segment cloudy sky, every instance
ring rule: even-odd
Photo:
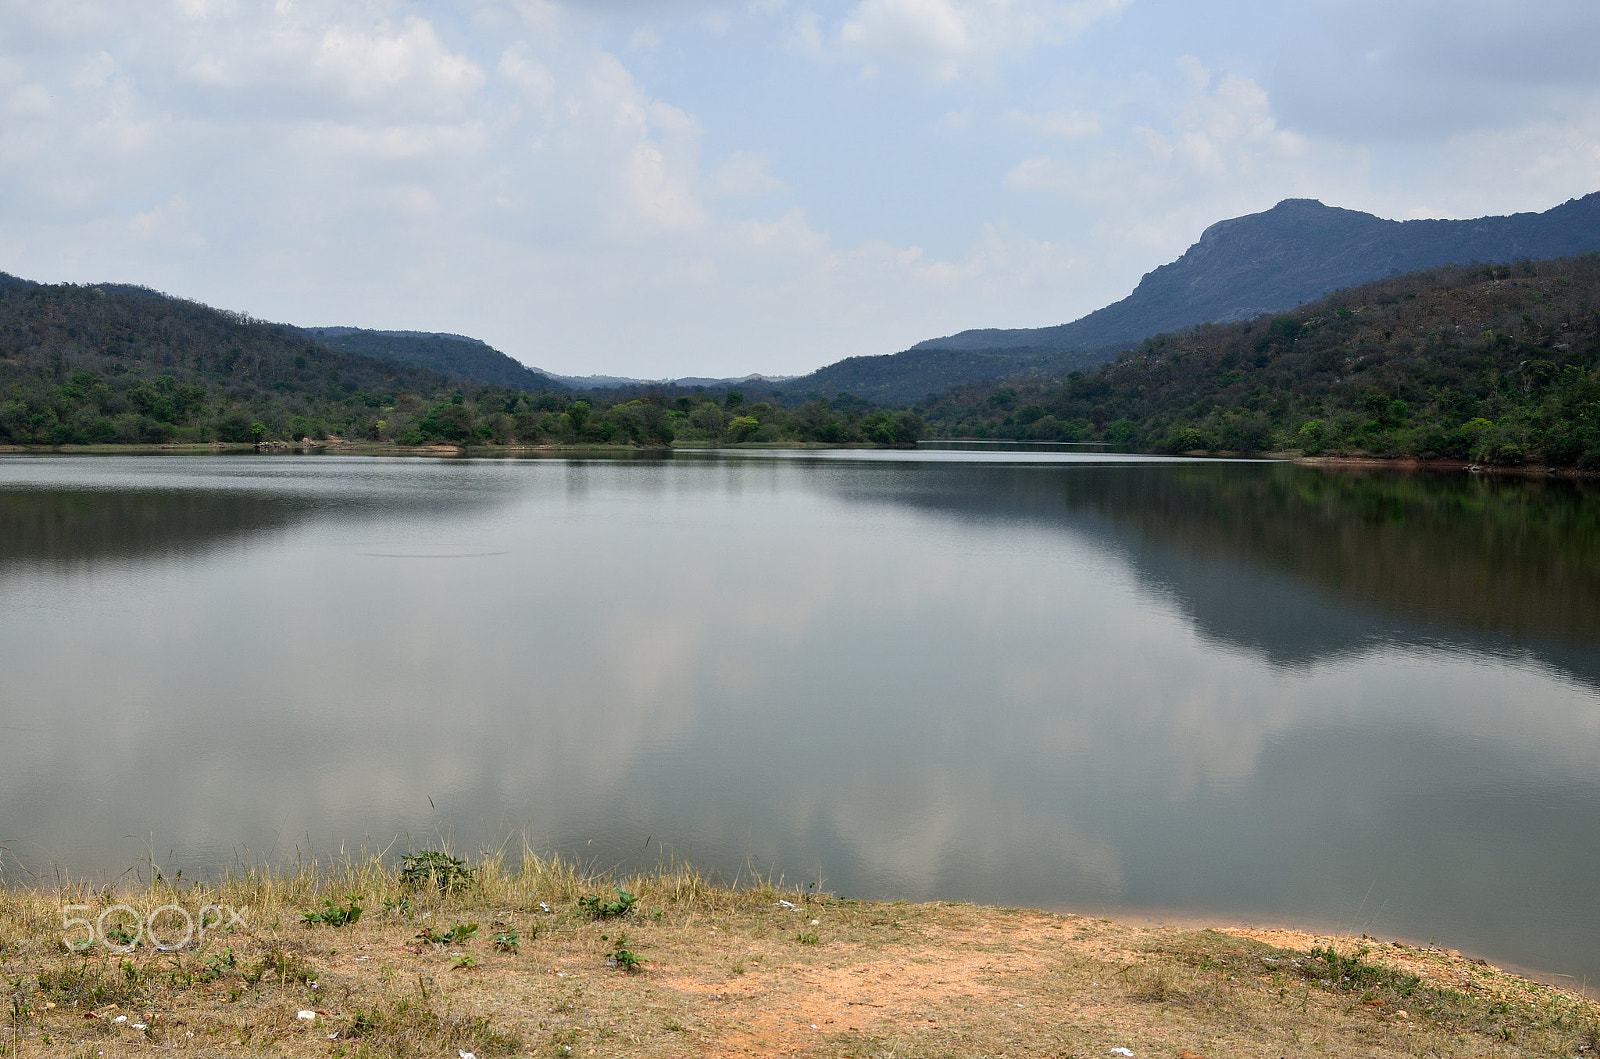
[[[1393,217],[1459,217],[1542,209],[1600,188],[1600,7],[1591,0],[1236,0],[138,0],[0,0],[0,270],[44,281],[130,281],[276,321],[465,332],[552,371],[646,376],[800,373],[847,355],[888,352],[967,327],[1063,323],[1127,294],[1142,273],[1180,254],[1208,224],[1298,195]]]

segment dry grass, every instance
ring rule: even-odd
[[[616,897],[612,882],[562,861],[494,854],[475,865],[472,885],[449,890],[405,884],[394,864],[367,857],[285,871],[243,870],[213,884],[0,890],[0,969],[5,973],[0,1045],[7,1054],[105,1057],[163,1052],[223,1056],[700,1056],[1105,1056],[1116,1046],[1143,1056],[1583,1056],[1600,1050],[1600,1008],[1584,998],[1438,952],[1275,932],[1144,929],[1070,916],[952,904],[909,905],[854,902],[787,889],[760,878],[724,887],[681,865],[614,882],[639,899],[624,916],[595,919],[578,908],[581,896]],[[61,943],[63,907],[88,904],[90,920],[119,902],[146,913],[161,905],[233,907],[241,920],[183,949],[68,953]],[[364,910],[355,924],[305,926],[301,913],[350,902]],[[418,935],[473,922],[477,933],[441,945]],[[607,959],[621,945],[645,961],[635,974]],[[516,931],[517,952],[498,951],[492,938]]]

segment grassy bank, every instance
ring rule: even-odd
[[[568,863],[526,857],[515,870],[493,855],[462,875],[448,858],[405,867],[372,859],[283,871],[244,870],[209,885],[164,879],[109,887],[13,887],[0,894],[0,968],[5,973],[5,1054],[119,1056],[159,1050],[198,1055],[373,1056],[803,1055],[818,1056],[1069,1055],[1228,1056],[1343,1055],[1574,1056],[1600,1049],[1600,1006],[1589,1000],[1433,949],[1277,932],[1129,927],[1101,919],[967,905],[858,902],[759,880],[722,886],[685,867],[617,880],[581,872]],[[206,928],[175,952],[160,949],[185,933],[185,916]],[[143,939],[128,908],[145,917],[165,906]]]

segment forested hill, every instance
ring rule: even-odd
[[[1151,335],[1205,322],[1231,322],[1289,309],[1336,290],[1392,275],[1451,264],[1508,263],[1600,251],[1600,191],[1544,211],[1466,220],[1389,220],[1307,199],[1286,199],[1271,210],[1215,223],[1178,259],[1147,274],[1128,297],[1069,324],[1033,329],[980,329],[925,341],[912,349],[971,350],[1025,347],[1034,350],[1090,350],[1136,343]]]
[[[461,378],[383,358],[332,349],[304,330],[263,322],[134,286],[41,285],[0,273],[0,444],[37,445],[208,443],[339,438],[388,444],[617,445],[666,446],[676,440],[710,444],[797,441],[910,444],[923,434],[923,422],[910,411],[890,412],[853,400],[795,399],[793,407],[737,393],[630,388],[575,395],[558,383],[532,393],[525,378],[498,384]]]
[[[868,401],[896,404],[910,403],[958,385],[996,379],[1032,376],[1058,378],[1073,370],[1095,366],[1111,358],[1115,353],[1052,352],[1026,349],[987,350],[914,349],[894,354],[851,357],[820,369],[806,376],[776,384],[780,391],[795,394],[846,394]]]
[[[339,351],[387,360],[422,368],[455,378],[534,392],[568,389],[566,385],[541,372],[527,366],[480,340],[453,334],[406,331],[385,331],[346,327],[314,327],[297,329],[301,334],[318,343]]]
[[[1055,381],[1030,380],[956,388],[921,408],[937,436],[1106,441],[1153,452],[1298,450],[1302,452],[1460,458],[1495,463],[1538,462],[1600,471],[1600,257],[1590,256],[1496,267],[1451,267],[1381,280],[1334,294],[1289,313],[1230,324],[1210,324],[1151,338],[1110,365]]]
[[[318,436],[371,424],[396,394],[438,395],[455,386],[439,374],[395,363],[344,354],[305,340],[290,329],[133,286],[42,285],[6,275],[0,282],[0,442],[45,444],[192,441],[250,441],[261,437]]]

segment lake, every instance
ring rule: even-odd
[[[730,880],[752,869],[856,897],[965,900],[1106,914],[1317,926],[1439,944],[1584,981],[1600,978],[1600,490],[1573,482],[1085,454],[920,451],[688,453],[626,459],[445,460],[296,456],[0,457],[0,835],[6,878],[112,877],[145,859],[194,878],[237,863],[368,848],[529,843],[601,867],[649,866],[676,855]]]

